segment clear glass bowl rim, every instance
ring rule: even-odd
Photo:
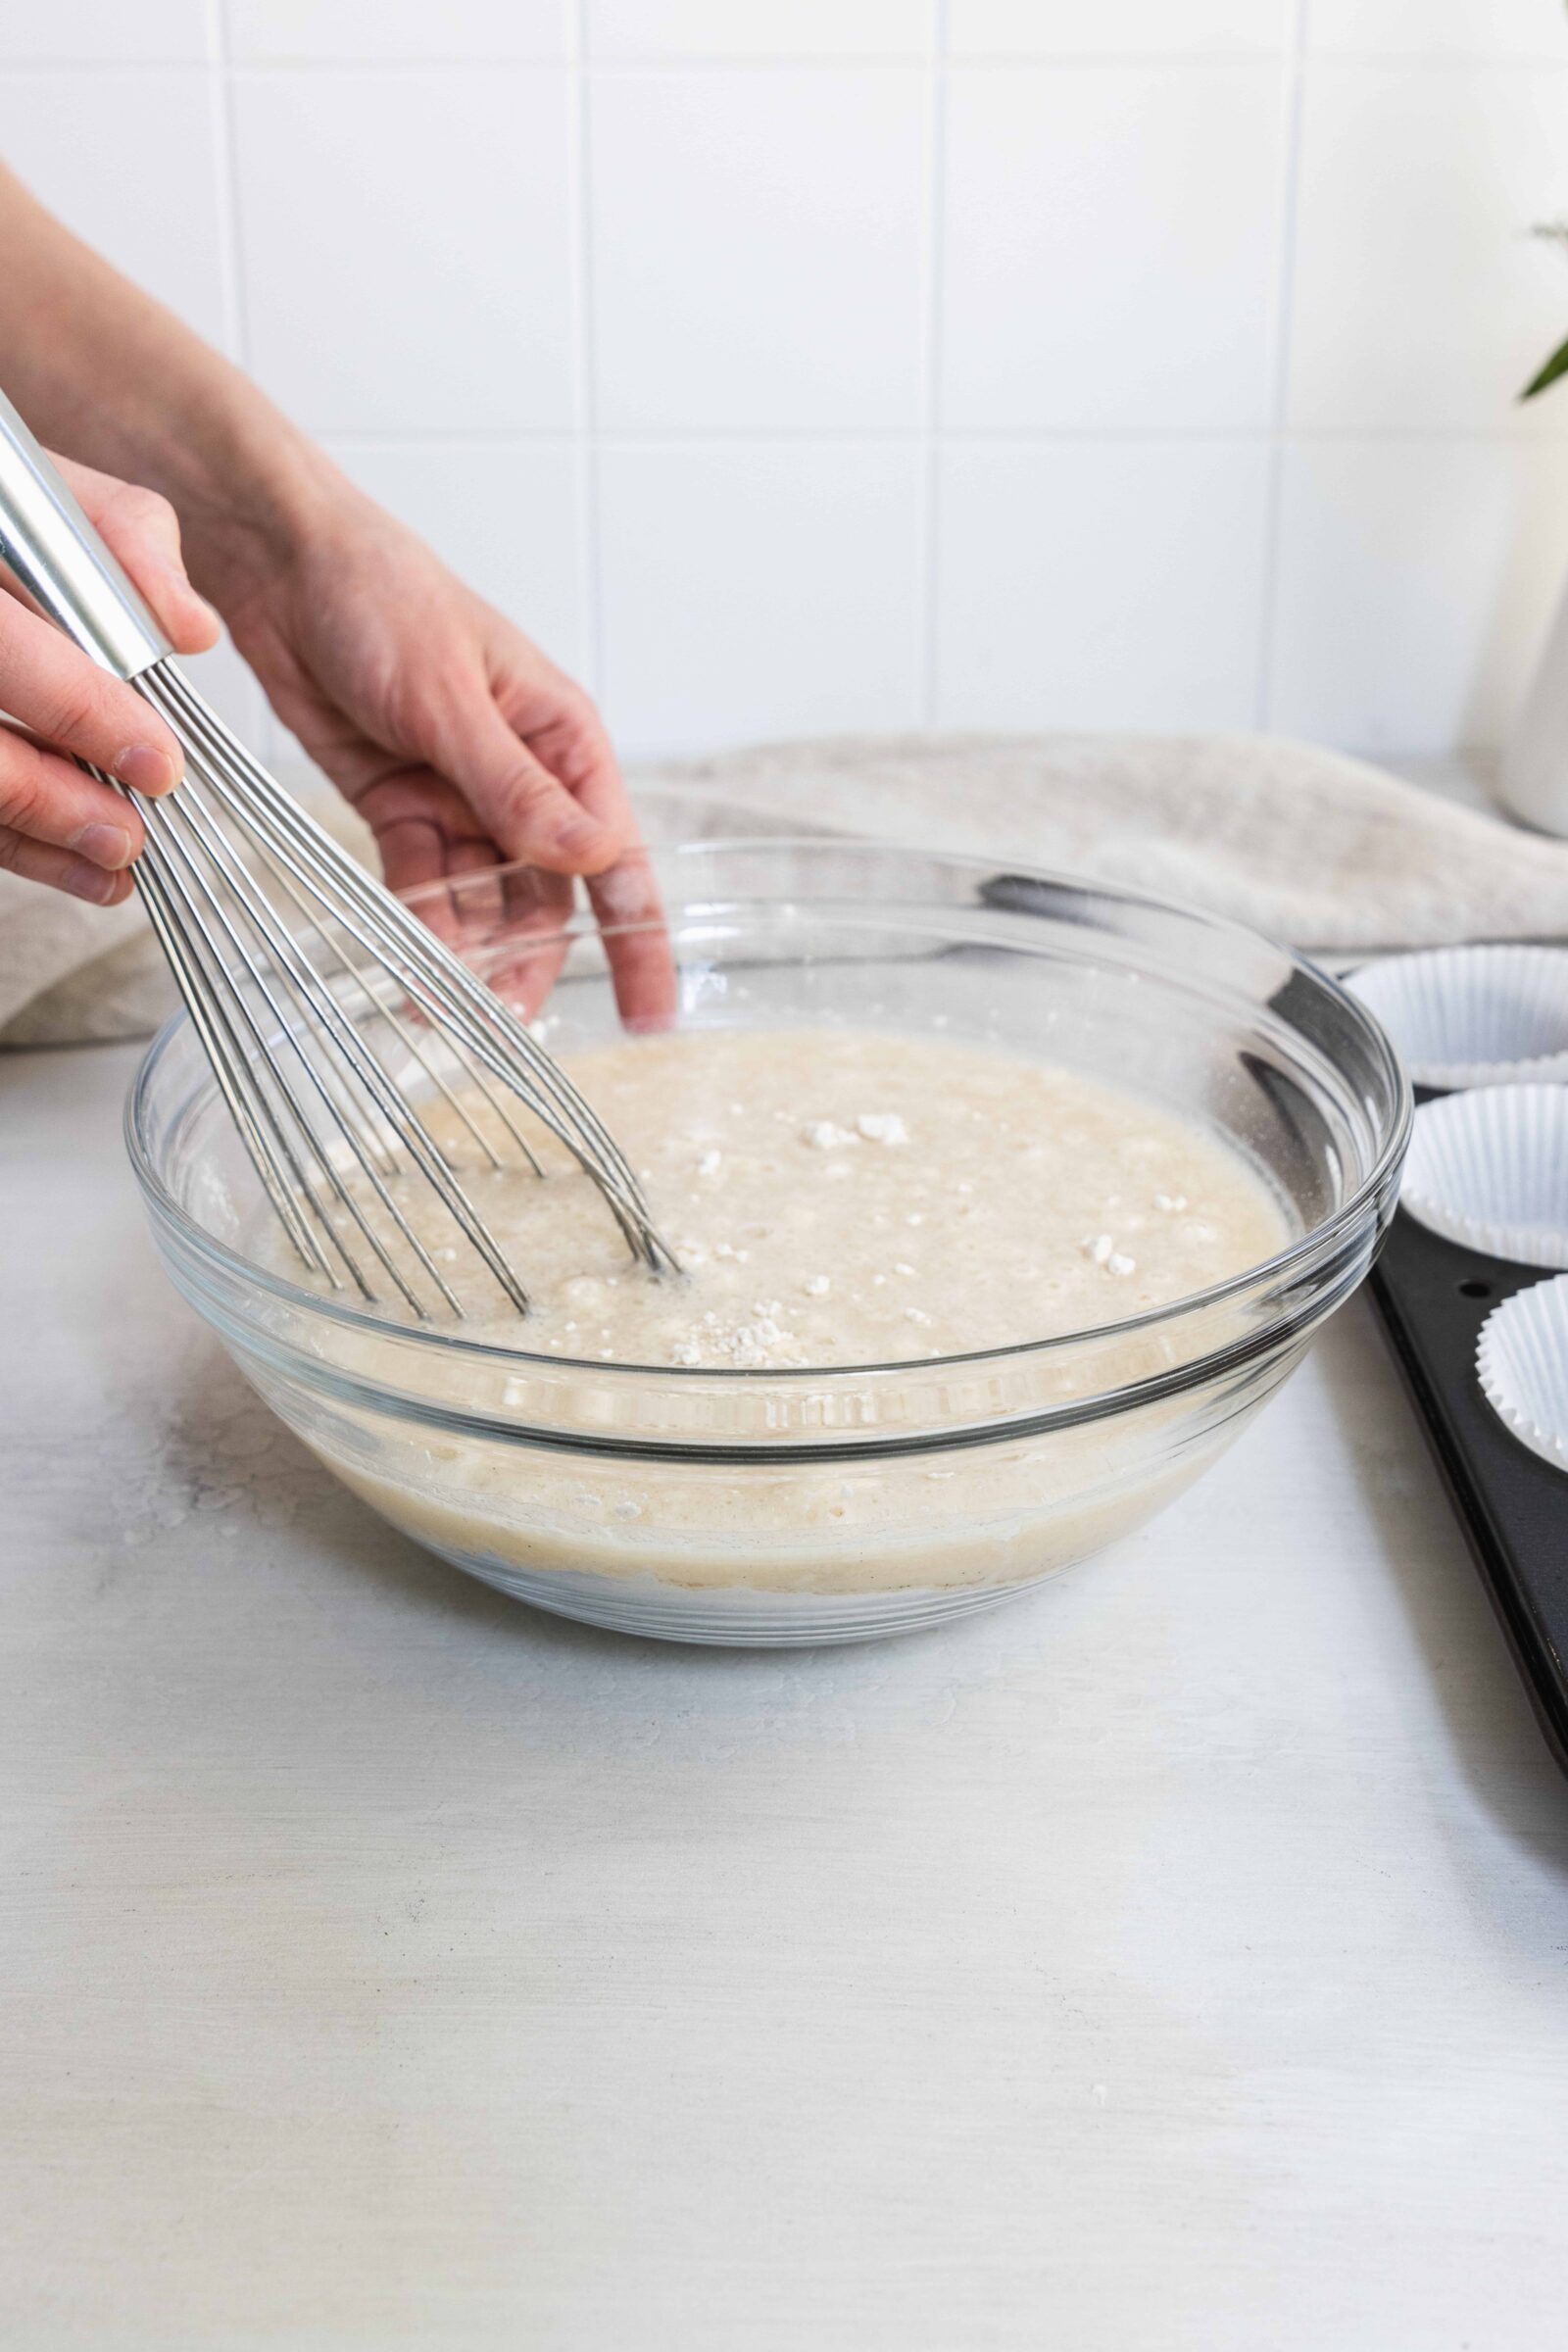
[[[1209,1288],[1135,1316],[1039,1340],[933,1356],[823,1367],[720,1368],[613,1363],[500,1345],[388,1319],[303,1289],[231,1249],[186,1214],[155,1167],[143,1131],[147,1098],[161,1062],[189,1021],[182,1008],[170,1017],[149,1045],[126,1095],[123,1128],[127,1152],[142,1194],[187,1247],[228,1278],[262,1290],[290,1306],[358,1332],[395,1338],[440,1355],[645,1383],[799,1385],[922,1375],[1048,1356],[1187,1320],[1250,1291],[1304,1275],[1371,1212],[1406,1151],[1413,1114],[1413,1096],[1403,1067],[1376,1017],[1328,972],[1286,943],[1191,903],[1004,858],[983,858],[860,835],[748,834],[660,846],[660,862],[752,854],[868,853],[968,875],[1016,879],[1187,921],[1214,937],[1268,948],[1287,959],[1293,970],[1335,1000],[1362,1034],[1389,1084],[1394,1108],[1370,1170],[1334,1213],[1272,1256]],[[520,861],[422,884],[399,896],[414,909],[423,898],[493,888],[513,876],[526,880],[535,870]],[[659,927],[651,922],[602,926],[580,906],[559,931],[528,934],[529,953],[540,954],[556,942],[631,935]],[[1182,1375],[1200,1380],[1211,1363],[1206,1355],[1181,1366]],[[706,915],[756,902],[703,901]],[[1213,1351],[1216,1364],[1234,1355],[1234,1341]]]

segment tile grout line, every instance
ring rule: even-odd
[[[239,202],[225,0],[208,0],[210,52],[208,72],[217,167],[215,192],[223,264],[223,295],[225,330],[232,344],[230,355],[241,368],[249,365],[248,319],[244,298],[239,226]]]
[[[214,198],[219,230],[224,332],[230,358],[239,368],[249,370],[250,337],[240,228],[240,209],[226,0],[207,0],[209,105],[214,143]],[[258,745],[266,759],[276,760],[281,746],[270,705],[254,673],[250,673]]]
[[[1093,52],[1037,50],[980,51],[949,56],[946,66],[959,74],[1019,70],[1089,73],[1156,68],[1182,73],[1289,64],[1290,43],[1279,48],[1182,50],[1138,47]],[[470,53],[250,56],[231,67],[237,78],[302,74],[324,76],[370,74],[399,74],[504,70],[559,72],[573,63],[569,53],[495,51]],[[584,58],[584,70],[606,77],[648,78],[687,72],[890,72],[920,67],[919,51],[895,52],[780,52],[746,56],[702,51],[666,58]],[[1561,52],[1459,50],[1448,51],[1312,49],[1311,62],[1342,69],[1446,74],[1484,72],[1564,74],[1568,65]],[[8,74],[140,74],[198,68],[202,61],[192,54],[92,57],[41,51],[5,58],[0,69]]]
[[[570,166],[575,181],[571,210],[573,296],[576,308],[575,361],[577,381],[576,481],[587,685],[597,702],[604,693],[604,634],[600,532],[601,485],[599,472],[596,318],[593,286],[590,79],[586,68],[586,0],[573,0],[571,15],[571,123]]]
[[[686,453],[723,447],[921,446],[934,437],[943,449],[985,448],[1029,450],[1085,445],[1165,447],[1272,446],[1279,436],[1273,423],[1264,424],[1164,427],[1153,425],[966,428],[930,434],[923,426],[823,426],[655,427],[597,432],[599,447],[643,452],[674,450]],[[1287,435],[1292,445],[1552,447],[1568,443],[1568,425],[1548,430],[1500,425],[1411,427],[1389,426],[1296,426]],[[349,448],[383,449],[574,447],[581,436],[570,427],[360,427],[326,422],[311,428]]]
[[[947,125],[947,0],[935,0],[927,122],[928,151],[927,162],[928,191],[924,283],[924,362],[920,540],[920,627],[919,677],[921,724],[929,729],[935,725],[938,691],[938,621],[940,607],[941,516],[940,495],[942,401],[941,388],[945,295],[944,276]]]
[[[1274,689],[1275,637],[1278,612],[1286,444],[1298,236],[1305,74],[1305,17],[1307,0],[1293,0],[1293,15],[1276,290],[1274,380],[1262,543],[1262,571],[1253,712],[1254,728],[1265,732],[1270,722]]]

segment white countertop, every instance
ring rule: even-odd
[[[765,1654],[643,1645],[531,1614],[421,1554],[335,1486],[253,1398],[157,1272],[117,1132],[129,1050],[0,1056],[5,1319],[0,1411],[10,1437],[0,1616],[0,1819],[8,1883],[0,1928],[0,2198],[9,2223],[0,2334],[23,2352],[507,2346],[560,2352],[1535,2352],[1568,2328],[1568,1789],[1543,1745],[1363,1302],[1352,1304],[1236,1450],[1164,1518],[1018,1604],[947,1630],[859,1649]]]

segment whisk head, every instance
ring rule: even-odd
[[[352,1289],[370,1304],[400,1300],[419,1320],[464,1309],[405,1203],[425,1186],[517,1311],[527,1312],[527,1291],[481,1217],[440,1134],[460,1134],[478,1165],[539,1167],[539,1130],[555,1138],[596,1186],[635,1256],[653,1271],[675,1270],[631,1169],[609,1132],[518,1016],[339,847],[248,753],[171,660],[146,667],[133,681],[183,742],[186,777],[172,795],[139,805],[148,837],[135,881],[223,1097],[270,1201],[306,1268],[336,1290]]]

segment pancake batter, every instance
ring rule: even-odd
[[[555,1151],[543,1182],[520,1169],[466,1175],[473,1200],[536,1301],[520,1319],[422,1183],[406,1185],[405,1205],[470,1314],[453,1333],[510,1352],[403,1350],[402,1332],[323,1326],[315,1344],[374,1393],[412,1388],[435,1409],[427,1419],[274,1384],[260,1362],[251,1376],[336,1473],[396,1525],[509,1592],[602,1622],[687,1638],[818,1640],[877,1630],[1029,1582],[1137,1523],[1195,1475],[1241,1422],[1223,1384],[1036,1437],[1008,1432],[1008,1418],[1159,1374],[1247,1328],[1248,1309],[1219,1309],[1195,1326],[1113,1327],[1258,1264],[1289,1243],[1289,1218],[1261,1177],[1219,1138],[1098,1080],[954,1039],[826,1029],[795,1032],[695,1031],[626,1041],[562,1058],[641,1174],[654,1215],[687,1271],[656,1280],[634,1265],[598,1192]],[[1060,1360],[1002,1355],[968,1367],[930,1359],[1099,1328]],[[269,1262],[301,1279],[280,1227],[262,1236]],[[920,1435],[989,1430],[982,1443],[926,1447]],[[858,1441],[890,1434],[900,1449],[858,1458]],[[718,1441],[719,1455],[687,1459],[681,1447]]]
[[[473,1143],[432,1115],[430,1126],[460,1165],[472,1201],[531,1296],[532,1312],[521,1322],[423,1180],[402,1179],[390,1188],[465,1307],[464,1336],[590,1361],[747,1371],[889,1362],[1004,1347],[1107,1325],[1195,1294],[1272,1255],[1289,1238],[1281,1206],[1256,1174],[1216,1138],[1157,1107],[1084,1076],[964,1042],[853,1031],[695,1031],[612,1043],[563,1063],[637,1169],[659,1227],[680,1259],[685,1279],[655,1279],[635,1265],[594,1187],[547,1143],[548,1180],[520,1168],[472,1170]],[[280,1229],[266,1252],[278,1269],[299,1273]]]

